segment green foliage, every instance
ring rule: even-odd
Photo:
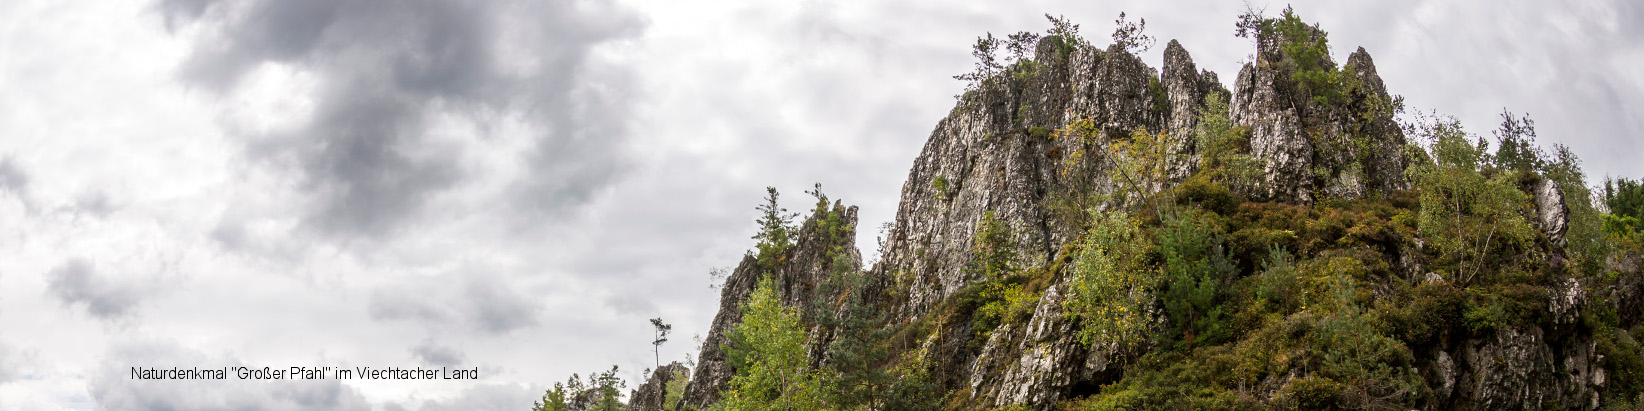
[[[1006,223],[996,218],[993,210],[988,210],[984,214],[976,229],[973,251],[975,258],[971,269],[983,279],[1002,279],[1016,270],[1018,255],[1014,245],[1012,232]]]
[[[991,80],[1002,67],[997,61],[996,54],[1000,41],[989,33],[984,36],[978,38],[972,47],[972,54],[977,60],[972,72],[952,76],[955,80],[966,81],[965,94],[955,97],[964,100],[969,100],[968,96],[987,93]]]
[[[1091,228],[1080,240],[1070,270],[1070,294],[1065,303],[1068,312],[1080,317],[1081,325],[1078,331],[1081,342],[1089,347],[1102,342],[1112,343],[1122,348],[1133,348],[1145,341],[1152,328],[1152,313],[1156,300],[1158,272],[1144,260],[1152,246],[1146,237],[1141,236],[1139,225],[1121,212],[1091,212]]]
[[[1292,74],[1292,80],[1305,90],[1315,105],[1343,105],[1349,102],[1351,96],[1350,92],[1359,86],[1351,74],[1337,68],[1330,59],[1327,35],[1317,24],[1312,25],[1306,24],[1292,8],[1287,6],[1279,18],[1269,18],[1250,10],[1240,16],[1236,33],[1239,37],[1255,36],[1258,42],[1277,41],[1287,60],[1273,63],[1286,65]]]
[[[1264,177],[1263,160],[1250,156],[1250,131],[1248,127],[1236,126],[1229,117],[1229,108],[1225,97],[1218,93],[1211,93],[1205,97],[1205,107],[1200,110],[1198,126],[1194,131],[1197,152],[1201,157],[1199,173],[1205,175],[1212,181],[1241,189],[1253,187]]]
[[[1610,402],[1633,402],[1625,400],[1636,398],[1635,406],[1644,406],[1644,347],[1633,336],[1639,331],[1644,331],[1644,327],[1635,327],[1632,332],[1611,327],[1606,327],[1595,332],[1595,340],[1598,353],[1605,356],[1609,368]]]
[[[787,209],[779,207],[778,200],[779,194],[774,187],[767,187],[767,194],[766,201],[756,207],[761,216],[757,221],[761,230],[751,238],[758,240],[755,250],[755,255],[760,267],[766,270],[774,270],[777,265],[781,263],[785,253],[792,245],[799,228],[793,222],[798,213],[787,213]]]
[[[938,175],[933,178],[931,184],[936,193],[936,199],[944,201],[948,198],[949,180],[944,175]]]
[[[1231,214],[1236,211],[1236,207],[1243,202],[1226,185],[1212,180],[1209,175],[1200,173],[1191,177],[1177,186],[1175,190],[1177,206],[1195,206],[1222,215]]]
[[[1315,409],[1339,408],[1411,409],[1431,394],[1414,367],[1413,353],[1400,341],[1384,333],[1376,316],[1358,302],[1364,300],[1354,288],[1350,263],[1346,272],[1321,271],[1308,275],[1323,281],[1313,303],[1293,313],[1275,315],[1245,333],[1239,341],[1218,345],[1201,346],[1188,351],[1154,351],[1142,357],[1117,383],[1104,387],[1101,393],[1076,404],[1070,409]],[[1247,394],[1251,386],[1279,383],[1273,396],[1264,399]],[[1295,275],[1281,257],[1269,270],[1271,274]],[[1322,269],[1336,264],[1313,264]]]
[[[532,411],[562,411],[566,409],[570,400],[576,395],[584,390],[583,385],[578,374],[573,374],[566,383],[556,382],[553,388],[549,389],[544,393],[543,397],[534,403]]]
[[[1082,47],[1088,47],[1088,43],[1078,34],[1079,25],[1073,23],[1064,16],[1054,17],[1046,13],[1046,18],[1052,25],[1042,41],[1050,43],[1052,49],[1059,60],[1065,61],[1076,51]]]
[[[1025,311],[1031,313],[1031,304],[1039,297],[1021,287],[1025,279],[1017,274],[1021,271],[1018,261],[1019,256],[1014,244],[1013,233],[1006,223],[997,219],[990,209],[985,212],[974,236],[973,260],[969,269],[977,279],[970,286],[974,291],[974,302],[978,307],[973,314],[972,323],[976,342],[984,341],[991,331],[1002,323],[1014,320]]]
[[[1470,144],[1458,121],[1451,119],[1428,119],[1414,128],[1417,135],[1431,142],[1431,154],[1435,164],[1412,167],[1416,184],[1420,189],[1420,211],[1418,227],[1423,237],[1439,254],[1435,265],[1451,272],[1446,276],[1466,286],[1487,269],[1499,266],[1505,256],[1516,255],[1533,241],[1537,233],[1519,211],[1530,202],[1526,194],[1518,190],[1516,182],[1508,174],[1497,173],[1489,177],[1482,168],[1487,157],[1483,140]]]
[[[847,225],[843,213],[831,206],[829,198],[822,192],[821,183],[815,183],[813,190],[805,191],[816,200],[812,213],[817,217],[811,222],[816,225],[812,227],[824,242],[831,245],[826,251],[827,256],[834,256],[843,252],[845,246],[853,245],[854,241],[848,235],[852,228]]]
[[[1565,236],[1572,259],[1579,264],[1580,271],[1590,275],[1600,272],[1605,257],[1615,249],[1604,233],[1604,217],[1595,206],[1593,193],[1587,185],[1585,174],[1581,169],[1579,160],[1566,146],[1554,144],[1551,157],[1539,161],[1541,175],[1558,183],[1568,210],[1568,222]]]
[[[592,410],[605,411],[619,411],[624,408],[621,401],[622,389],[626,387],[626,382],[616,376],[619,367],[613,365],[610,370],[600,373],[590,373],[585,382],[578,374],[572,374],[565,383],[556,382],[553,388],[547,390],[542,398],[533,404],[532,411],[565,411],[572,401],[588,391],[594,395]]]
[[[1546,156],[1535,143],[1536,134],[1533,121],[1527,116],[1521,117],[1516,117],[1509,112],[1503,111],[1501,115],[1503,121],[1499,129],[1494,132],[1497,138],[1497,150],[1493,158],[1495,166],[1501,169],[1519,171],[1533,171],[1543,169],[1545,164],[1543,160]]]
[[[1078,25],[1072,23],[1064,17],[1055,17],[1048,14],[1044,16],[1053,26],[1043,35],[1024,31],[1009,35],[1003,40],[996,38],[989,33],[977,39],[972,48],[972,54],[977,60],[971,72],[952,76],[955,80],[966,81],[965,92],[955,97],[963,102],[974,103],[997,96],[996,92],[1004,90],[1012,79],[1018,83],[1031,80],[1047,67],[1057,63],[1052,61],[1040,61],[1035,54],[1037,47],[1048,46],[1058,61],[1064,62],[1079,48],[1088,47],[1088,43],[1078,34]],[[1002,60],[997,55],[1002,45],[1007,53]]]
[[[1153,195],[1157,193],[1165,180],[1170,156],[1166,142],[1168,137],[1163,133],[1151,133],[1143,127],[1132,131],[1129,138],[1110,142],[1107,148],[1110,160],[1115,164],[1115,169],[1118,173],[1120,190],[1115,190],[1115,200],[1131,204],[1138,204],[1154,201]],[[1156,209],[1160,208],[1158,204],[1151,204]]]
[[[893,349],[897,346],[899,328],[882,326],[886,318],[880,307],[863,292],[865,281],[863,273],[854,269],[834,271],[818,293],[829,299],[818,304],[829,308],[834,300],[840,303],[839,318],[824,320],[823,325],[831,329],[834,337],[826,348],[827,361],[822,388],[830,408],[845,409],[931,409],[929,403],[939,397],[936,386],[925,378],[923,369],[915,361],[895,362]],[[845,264],[835,262],[836,268]]]
[[[1205,214],[1194,209],[1187,209],[1180,212],[1166,214],[1156,235],[1165,283],[1160,297],[1170,325],[1163,337],[1178,338],[1189,347],[1197,344],[1213,344],[1229,336],[1230,332],[1222,322],[1224,307],[1218,291],[1237,274],[1223,247],[1222,227]]]
[[[1013,79],[1019,82],[1024,82],[1029,81],[1038,76],[1045,66],[1033,60],[1019,60],[1011,66],[1009,71]]]
[[[685,388],[689,381],[689,376],[685,369],[680,368],[676,368],[671,374],[669,379],[664,388],[664,400],[663,404],[664,410],[671,411],[677,409],[679,403],[682,399],[685,391]]]
[[[1269,245],[1268,257],[1264,262],[1264,269],[1258,274],[1250,278],[1254,285],[1252,304],[1246,311],[1257,314],[1274,314],[1287,315],[1299,311],[1303,303],[1299,290],[1303,289],[1301,273],[1296,269],[1294,257],[1282,247],[1275,245]]]
[[[744,304],[742,320],[729,333],[731,343],[725,350],[735,372],[720,402],[709,409],[716,410],[813,410],[822,408],[824,395],[821,375],[808,369],[809,360],[805,350],[806,328],[800,320],[800,314],[782,305],[769,279],[764,279]]]
[[[1032,137],[1038,139],[1042,139],[1047,140],[1051,139],[1052,133],[1052,129],[1045,127],[1039,127],[1028,127],[1028,134]]]
[[[1604,223],[1604,228],[1609,232],[1622,235],[1640,232],[1644,225],[1644,193],[1644,183],[1626,178],[1610,179],[1605,180],[1602,196],[1604,203],[1610,211]]]
[[[1168,91],[1159,80],[1157,77],[1148,77],[1148,90],[1152,98],[1151,111],[1156,115],[1162,117],[1168,114],[1171,110],[1171,103],[1169,99]]]
[[[621,401],[622,389],[626,387],[626,382],[616,376],[619,367],[613,365],[611,369],[590,377],[590,387],[594,389],[596,394],[593,411],[622,411],[624,407]]]
[[[671,325],[664,323],[660,317],[651,319],[650,320],[655,332],[655,338],[652,343],[654,347],[653,352],[657,367],[660,368],[659,351],[662,344],[668,341],[666,336],[671,330]]]
[[[1146,25],[1146,19],[1141,19],[1137,22],[1126,21],[1126,14],[1122,11],[1115,23],[1116,28],[1112,36],[1115,45],[1129,53],[1138,55],[1150,49],[1155,43],[1155,38],[1144,33]]]

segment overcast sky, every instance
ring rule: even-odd
[[[1106,44],[1120,10],[1142,19],[1159,42],[1143,59],[1158,68],[1165,41],[1178,38],[1198,64],[1230,83],[1253,46],[1232,35],[1239,2],[963,2],[924,0],[898,2],[590,0],[541,1],[241,0],[86,1],[11,0],[0,2],[0,409],[525,409],[554,381],[619,365],[634,389],[641,370],[652,366],[650,317],[675,324],[662,361],[683,360],[718,308],[709,269],[733,265],[752,244],[754,208],[768,186],[779,187],[790,210],[808,207],[803,191],[818,181],[829,196],[861,207],[859,243],[870,256],[878,227],[893,215],[906,172],[935,123],[952,108],[975,36],[1047,29],[1044,12],[1071,17],[1092,43]],[[1489,135],[1504,108],[1534,118],[1543,144],[1565,144],[1581,157],[1589,176],[1643,176],[1644,6],[1631,2],[1442,1],[1397,1],[1295,3],[1296,11],[1327,29],[1338,62],[1360,45],[1369,50],[1389,88],[1413,108],[1457,116],[1474,133]],[[483,378],[473,382],[220,382],[133,381],[128,368],[241,366],[479,367]]]

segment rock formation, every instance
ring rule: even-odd
[[[1077,337],[1078,322],[1063,311],[1070,284],[1063,269],[1087,211],[1126,207],[1126,187],[1157,191],[1182,182],[1200,167],[1197,136],[1207,96],[1220,95],[1228,102],[1231,122],[1249,129],[1248,154],[1263,164],[1250,200],[1302,206],[1328,199],[1382,198],[1412,186],[1406,179],[1406,136],[1393,118],[1395,98],[1389,95],[1368,52],[1359,47],[1338,70],[1352,86],[1336,100],[1317,100],[1293,78],[1296,62],[1279,46],[1285,39],[1264,35],[1258,38],[1255,60],[1243,66],[1229,92],[1212,72],[1198,70],[1186,47],[1173,40],[1165,46],[1162,73],[1122,48],[1071,47],[1041,40],[1030,68],[1001,75],[964,98],[933,130],[909,172],[878,263],[864,270],[853,243],[857,209],[837,204],[813,211],[776,267],[761,267],[753,256],[745,257],[724,282],[720,305],[680,404],[685,409],[703,409],[716,402],[734,373],[722,348],[760,278],[770,277],[784,303],[809,317],[839,315],[839,303],[818,296],[818,287],[838,270],[863,270],[867,279],[864,291],[887,307],[887,327],[924,324],[927,333],[912,335],[907,352],[918,354],[934,383],[972,404],[1047,409],[1116,381],[1139,354],[1106,343],[1082,344]],[[1503,409],[1594,408],[1607,376],[1590,331],[1579,325],[1587,286],[1570,278],[1550,288],[1546,301],[1550,322],[1452,338],[1430,350],[1416,353],[1415,366],[1431,387],[1433,408]],[[1006,227],[1020,266],[1047,269],[1049,281],[1023,322],[1007,322],[991,330],[972,330],[966,313],[952,308],[967,286],[982,280],[974,269],[977,226],[989,217]],[[1164,171],[1157,181],[1125,182],[1105,144],[1130,139],[1136,131],[1163,133]],[[1413,284],[1446,285],[1452,282],[1426,268],[1420,239],[1384,251],[1389,266]],[[1535,189],[1538,223],[1548,237],[1562,247],[1568,212],[1557,184],[1548,179]],[[659,371],[635,393],[633,409],[653,409],[675,364]],[[1614,308],[1635,317],[1641,299],[1637,280],[1612,291]],[[808,339],[813,367],[826,365],[831,329],[814,325]],[[1638,273],[1639,257],[1630,255],[1609,259],[1613,271]],[[1253,395],[1272,396],[1297,375],[1263,381]],[[830,234],[818,227],[828,215],[841,217],[845,235]],[[1327,54],[1317,65],[1335,69]],[[1090,135],[1071,132],[1087,125]]]

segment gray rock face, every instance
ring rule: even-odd
[[[1595,366],[1594,344],[1589,338],[1551,344],[1541,327],[1531,327],[1527,329],[1499,329],[1492,335],[1465,342],[1463,358],[1467,369],[1459,376],[1453,408],[1488,410],[1592,409],[1599,405],[1598,388],[1603,385],[1603,371]]]
[[[1644,265],[1644,256],[1633,252],[1626,252],[1606,258],[1605,269],[1617,273],[1618,283],[1600,291],[1609,297],[1604,299],[1610,304],[1611,309],[1619,315],[1622,323],[1636,323],[1644,313],[1644,275],[1640,275]]]
[[[1577,278],[1568,278],[1553,289],[1548,310],[1552,317],[1554,327],[1567,327],[1575,325],[1580,319],[1580,310],[1587,299],[1585,288]]]
[[[1199,158],[1196,154],[1196,141],[1194,134],[1198,121],[1198,112],[1203,109],[1205,95],[1212,90],[1207,90],[1188,53],[1177,41],[1171,40],[1164,51],[1162,83],[1167,92],[1170,109],[1167,131],[1170,137],[1168,141],[1171,158],[1168,174],[1172,182],[1178,182],[1189,176],[1196,168]]]
[[[1234,124],[1251,128],[1251,156],[1265,160],[1264,179],[1260,192],[1267,199],[1291,202],[1305,203],[1313,201],[1313,186],[1310,172],[1313,155],[1313,145],[1305,136],[1296,107],[1287,107],[1288,102],[1280,97],[1277,85],[1280,73],[1275,70],[1258,68],[1252,64],[1246,64],[1240,71],[1235,87],[1231,118]]]
[[[1349,147],[1355,156],[1362,159],[1360,163],[1368,190],[1384,193],[1412,188],[1405,175],[1406,162],[1402,153],[1407,141],[1394,117],[1396,107],[1390,105],[1396,104],[1377,73],[1372,59],[1368,52],[1361,47],[1350,55],[1342,69],[1351,74],[1359,86],[1351,95],[1353,101],[1349,106],[1349,131],[1358,134],[1363,146]]]
[[[654,371],[648,380],[643,383],[635,390],[630,393],[629,400],[626,410],[631,411],[663,411],[667,409],[680,409],[676,407],[666,407],[666,388],[673,379],[675,371],[687,376],[689,371],[682,363],[674,362],[663,366]]]
[[[1393,118],[1395,100],[1388,95],[1368,53],[1361,48],[1351,55],[1342,69],[1357,85],[1346,90],[1344,105],[1320,104],[1314,96],[1293,80],[1294,66],[1275,38],[1259,41],[1258,59],[1242,68],[1235,86],[1231,117],[1236,124],[1251,128],[1251,155],[1266,161],[1266,175],[1259,199],[1307,204],[1320,196],[1349,199],[1410,188],[1403,174],[1405,163],[1402,153],[1406,140]],[[1327,67],[1336,67],[1327,57],[1318,64]]]
[[[1066,283],[1062,283],[1046,290],[1024,332],[1025,338],[1018,342],[1019,357],[1008,363],[998,383],[992,387],[973,387],[973,393],[994,390],[994,406],[999,407],[1015,404],[1025,404],[1040,407],[1050,407],[1063,399],[1076,381],[1092,379],[1094,373],[1105,372],[1113,353],[1087,349],[1078,341],[1075,323],[1063,315]]]
[[[1544,179],[1535,188],[1534,197],[1537,207],[1538,220],[1543,231],[1555,244],[1562,246],[1566,243],[1564,237],[1568,224],[1568,208],[1563,197],[1562,191],[1556,181],[1551,179]]]
[[[1554,363],[1551,348],[1546,344],[1540,329],[1531,329],[1527,333],[1509,329],[1498,331],[1494,336],[1474,342],[1465,350],[1465,360],[1472,371],[1462,382],[1460,389],[1472,399],[1472,405],[1478,409],[1544,409],[1556,402],[1541,387],[1557,384],[1550,371],[1540,368]]]

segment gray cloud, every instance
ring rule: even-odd
[[[179,21],[202,22],[214,35],[202,35],[180,73],[184,82],[231,94],[246,75],[266,64],[284,65],[314,75],[313,116],[293,130],[252,136],[246,149],[253,159],[295,172],[310,201],[303,220],[306,226],[332,235],[382,237],[418,216],[430,198],[472,177],[473,169],[494,167],[460,163],[461,145],[442,144],[425,131],[437,116],[455,116],[476,121],[520,117],[535,130],[529,151],[517,155],[528,171],[512,198],[503,199],[528,217],[555,216],[584,205],[628,166],[621,144],[627,136],[632,93],[625,70],[601,66],[588,57],[594,46],[637,33],[642,24],[635,16],[605,0],[586,2],[555,0],[536,2],[488,1],[475,2],[356,0],[251,0],[217,2],[168,0],[157,5],[169,25]]]
[[[48,291],[66,306],[83,305],[88,314],[105,320],[121,318],[129,314],[145,295],[149,291],[138,285],[99,274],[93,264],[86,259],[77,257],[69,259],[46,274],[48,281]]]
[[[22,376],[22,370],[24,366],[22,358],[19,356],[14,347],[0,340],[0,384],[4,384],[8,382],[16,380]]]
[[[239,380],[232,376],[225,380],[137,380],[130,377],[130,367],[179,368],[206,368],[243,365],[238,359],[226,356],[212,356],[170,343],[149,341],[114,344],[97,373],[88,379],[89,390],[100,409],[127,410],[370,410],[364,397],[355,389],[336,380]]]
[[[463,355],[458,349],[437,344],[432,341],[425,341],[411,349],[412,355],[421,360],[424,364],[432,366],[457,367],[461,365],[464,359]]]
[[[440,276],[418,282],[407,282],[377,290],[372,294],[368,307],[370,318],[381,321],[412,321],[431,327],[459,327],[481,331],[492,334],[502,334],[518,329],[538,325],[541,306],[530,298],[505,285],[504,279],[482,274]]]
[[[0,192],[8,192],[19,198],[24,198],[30,183],[29,175],[16,165],[13,159],[9,157],[0,158]]]

